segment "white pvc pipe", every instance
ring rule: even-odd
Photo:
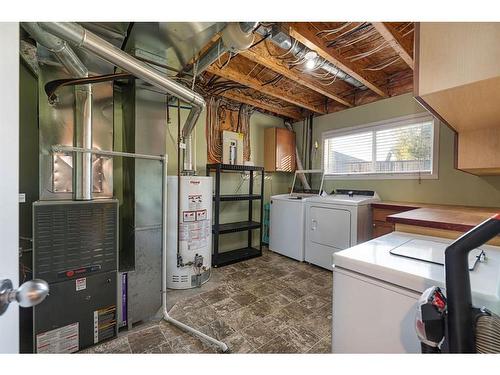
[[[168,322],[194,335],[219,347],[223,352],[227,352],[229,349],[225,343],[215,339],[173,318],[169,316],[167,306],[167,255],[166,251],[167,247],[167,198],[168,200],[167,191],[167,172],[168,156],[164,154],[162,174],[163,183],[162,184],[162,263],[162,303],[163,319]]]

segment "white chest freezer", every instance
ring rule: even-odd
[[[334,254],[332,331],[332,353],[420,353],[420,343],[415,332],[416,303],[422,292],[432,286],[438,286],[445,290],[445,272],[442,263],[444,250],[453,241],[448,239],[398,232],[394,232]],[[485,260],[476,262],[474,255],[469,259],[473,304],[478,307],[485,306],[496,314],[500,314],[500,247],[484,245],[479,248],[485,253]]]

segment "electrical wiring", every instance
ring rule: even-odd
[[[370,23],[364,22],[354,27],[335,37],[334,39],[327,41],[327,46],[330,47],[334,47],[334,46],[346,41],[350,37],[358,33],[363,31],[367,28],[373,27]]]
[[[368,51],[360,53],[347,57],[351,62],[352,62],[365,58],[386,48],[390,47],[388,41],[384,41],[379,45]]]
[[[382,70],[392,65],[400,59],[400,56],[398,55],[394,56],[393,56],[379,63],[363,69],[363,70],[372,71],[377,71]]]
[[[352,23],[350,22],[346,22],[341,26],[335,29],[326,30],[322,30],[316,33],[316,37],[317,36],[323,35],[325,37],[330,35],[335,34],[349,26]]]
[[[270,34],[272,33],[269,33],[267,34],[262,38],[258,41],[254,43],[249,47],[247,48],[250,49],[251,49],[259,44],[263,42],[272,35]]]
[[[414,28],[411,29],[407,32],[403,34],[403,37],[405,37],[410,34],[414,32]]]
[[[249,123],[251,115],[253,112],[253,107],[245,104],[241,104],[237,105],[224,99],[219,97],[211,96],[208,102],[207,109],[206,134],[207,140],[207,149],[208,159],[217,162],[221,162],[222,156],[222,143],[221,134],[222,132],[221,123],[229,118],[230,124],[229,128],[233,131],[237,131],[243,134],[243,155],[245,160],[249,160],[251,155],[250,146],[250,127]],[[230,112],[237,112],[237,122],[235,126]]]
[[[261,84],[261,86],[265,86],[270,84],[274,84],[280,81],[283,77],[281,74],[277,73],[275,77],[268,81]]]

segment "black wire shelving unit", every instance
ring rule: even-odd
[[[214,205],[214,223],[212,227],[213,240],[212,267],[220,267],[263,255],[262,254],[262,234],[263,212],[264,180],[264,167],[235,165],[217,163],[217,164],[206,164],[206,175],[210,176],[211,172],[215,172],[215,189],[213,197]],[[243,172],[245,171],[249,172],[249,185],[248,194],[235,194],[221,195],[221,178],[222,172]],[[248,220],[221,224],[220,221],[220,206],[223,201],[248,201]],[[228,233],[243,232],[247,230],[248,239],[246,247],[222,252],[219,252],[219,236]],[[262,180],[260,194],[254,194],[254,183],[255,173],[260,173]],[[253,217],[253,205],[255,200],[260,200],[260,221],[255,221]],[[257,248],[252,246],[252,234],[253,230],[260,230],[259,243]]]

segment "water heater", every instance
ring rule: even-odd
[[[167,227],[168,231],[167,252],[167,287],[173,289],[186,289],[199,286],[208,281],[210,275],[212,240],[211,222],[212,218],[212,177],[196,176],[180,176],[180,209],[178,215],[178,176],[168,176],[168,210]],[[177,238],[179,234],[179,246],[177,246]]]

